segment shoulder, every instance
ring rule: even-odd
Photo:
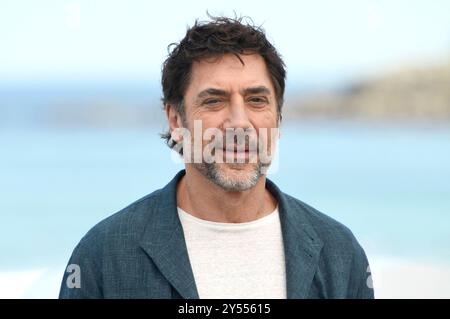
[[[355,263],[366,263],[366,256],[363,249],[353,233],[347,226],[302,201],[287,194],[283,194],[286,201],[287,205],[292,212],[290,213],[297,215],[298,227],[312,229],[312,233],[316,235],[323,244],[323,251],[326,256],[333,258],[337,256],[342,256],[351,257]]]
[[[348,243],[356,240],[351,230],[345,225],[313,207],[298,199],[286,194],[283,194],[290,210],[293,210],[293,214],[298,214],[301,220],[309,226],[312,227],[319,237],[325,242],[332,241],[342,243]]]
[[[154,208],[159,206],[161,189],[153,192],[135,201],[119,211],[104,219],[91,228],[80,241],[77,247],[86,250],[103,249],[107,247],[120,249],[124,245],[128,243],[136,243],[144,231],[149,219],[158,211]]]
[[[289,195],[283,194],[284,200],[293,217],[290,219],[296,221],[296,228],[306,232],[320,241],[320,250],[319,269],[315,279],[318,287],[324,287],[333,282],[332,289],[322,289],[324,296],[340,298],[373,298],[373,290],[368,283],[370,275],[370,270],[367,257],[362,247],[350,229],[346,226],[309,205]]]

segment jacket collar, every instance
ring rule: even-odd
[[[148,223],[141,238],[140,245],[152,259],[161,272],[182,297],[186,299],[199,299],[198,293],[189,259],[182,226],[177,213],[176,189],[178,181],[184,176],[186,170],[182,170],[162,189],[156,193],[153,213],[149,215]],[[303,207],[298,205],[281,192],[275,184],[267,179],[266,187],[273,195],[277,199],[283,236],[286,264],[287,298],[306,298],[314,276],[323,244],[314,229],[306,218],[306,212]]]

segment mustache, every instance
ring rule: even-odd
[[[255,130],[242,130],[236,131],[231,129],[226,131],[225,135],[222,139],[218,138],[213,138],[215,139],[210,141],[216,149],[221,149],[224,151],[229,151],[240,152],[244,151],[249,152],[257,151],[259,148],[259,140]]]

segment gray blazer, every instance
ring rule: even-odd
[[[63,278],[59,298],[177,298],[194,299],[199,297],[189,259],[181,224],[177,215],[176,194],[176,184],[185,173],[184,169],[178,173],[167,186],[146,196],[99,223],[86,234],[74,250]],[[367,257],[363,250],[349,229],[334,220],[302,202],[280,191],[274,183],[267,179],[266,187],[278,201],[284,244],[286,262],[287,298],[374,298],[374,293],[370,283]]]

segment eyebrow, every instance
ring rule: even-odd
[[[208,88],[200,92],[197,96],[198,99],[213,95],[214,96],[228,96],[229,94],[227,91],[219,89],[212,88]],[[263,86],[256,86],[258,87],[253,87],[247,88],[242,91],[243,95],[258,94],[262,94],[269,95],[272,93],[271,92],[267,87]]]
[[[200,99],[203,98],[207,96],[213,95],[214,96],[227,96],[229,95],[228,92],[224,91],[224,90],[212,88],[208,88],[200,92],[196,97]]]
[[[267,87],[263,86],[259,86],[257,87],[253,87],[247,88],[243,90],[244,95],[258,94],[262,94],[269,95],[271,94],[271,92]]]

